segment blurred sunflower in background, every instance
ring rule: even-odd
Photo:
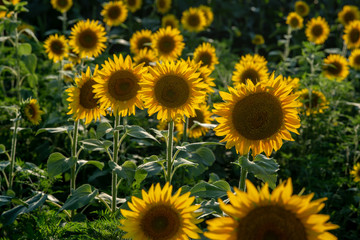
[[[290,26],[291,28],[292,29],[297,30],[303,28],[303,19],[300,15],[295,12],[291,12],[287,17],[286,22],[286,24]]]
[[[158,60],[157,59],[155,52],[151,49],[143,48],[145,49],[141,49],[139,53],[133,57],[134,63],[137,65],[143,63],[145,64],[142,66],[150,66],[151,61],[152,62],[154,63]]]
[[[79,21],[71,30],[70,41],[69,43],[75,53],[78,54],[80,58],[91,57],[97,57],[103,52],[106,47],[105,43],[107,39],[105,29],[98,21],[92,20],[87,19],[86,21]]]
[[[348,49],[359,48],[360,46],[360,20],[355,20],[351,22],[346,26],[345,26],[343,38]]]
[[[96,83],[94,79],[98,72],[98,66],[97,64],[92,75],[91,72],[90,67],[87,68],[86,73],[82,72],[80,76],[75,78],[75,83],[76,85],[69,88],[65,91],[69,94],[67,100],[69,103],[68,109],[69,109],[68,115],[72,114],[75,121],[82,119],[85,119],[85,124],[90,124],[94,119],[95,121],[100,120],[101,116],[105,116],[106,114],[104,109],[100,108],[98,102],[98,98],[95,97],[94,90],[94,86]]]
[[[181,56],[181,54],[185,46],[183,37],[178,29],[175,29],[168,26],[168,27],[164,28],[160,28],[157,32],[154,33],[152,41],[152,46],[160,60],[174,60]]]
[[[105,24],[109,26],[118,26],[126,20],[128,15],[128,9],[126,5],[125,5],[123,1],[112,1],[104,3],[103,8],[101,12],[102,17],[103,16]]]
[[[312,42],[316,44],[323,44],[327,39],[329,35],[330,31],[329,25],[325,19],[320,16],[316,18],[312,18],[311,20],[307,22],[306,27],[305,33],[307,37],[308,41]]]
[[[247,55],[241,56],[239,63],[240,64],[244,64],[248,62],[253,63],[257,65],[259,65],[267,71],[265,72],[268,72],[267,61],[264,57],[258,54],[253,54],[255,55],[249,54],[245,54]]]
[[[284,77],[284,81],[288,84],[287,85],[291,86],[291,87],[293,90],[293,92],[297,90],[300,86],[300,79],[296,77],[292,78],[294,77],[287,76],[289,77]]]
[[[13,5],[15,5],[21,1],[19,0],[9,0],[9,2]],[[5,17],[6,15],[6,11],[0,11],[0,19]],[[1,0],[0,2],[0,6],[4,6],[5,5]],[[6,16],[9,17],[11,16],[11,13],[10,13]]]
[[[39,125],[39,124],[41,120],[41,115],[45,114],[44,113],[41,109],[40,111],[40,107],[36,99],[32,99],[30,98],[20,103],[20,108],[21,116],[27,121],[34,125]]]
[[[142,98],[150,116],[157,112],[157,119],[160,120],[167,121],[171,119],[175,120],[178,117],[190,117],[195,116],[195,110],[199,104],[205,100],[205,92],[201,90],[206,87],[199,77],[199,73],[196,73],[196,70],[190,66],[184,61],[166,61],[164,62],[159,62],[153,67],[149,68],[149,75],[144,76],[144,80],[141,84],[142,88],[141,92]]]
[[[199,108],[195,109],[195,116],[189,118],[188,121],[188,129],[189,127],[188,133],[188,137],[191,138],[195,139],[205,135],[209,130],[210,129],[196,124],[195,124],[194,120],[195,121],[206,124],[211,124],[212,120],[211,116],[212,114],[210,110],[209,111],[209,106],[205,104],[201,104],[200,106],[199,104]],[[176,129],[178,132],[179,139],[183,135],[184,131],[184,125],[183,121],[179,121],[177,122],[176,123]]]
[[[263,152],[268,156],[272,153],[273,149],[276,151],[282,146],[283,140],[293,141],[290,132],[299,134],[297,130],[300,126],[300,120],[298,114],[299,103],[296,99],[297,95],[291,94],[292,88],[285,83],[281,75],[275,78],[273,73],[268,80],[254,84],[248,79],[246,84],[241,84],[235,89],[231,87],[228,88],[230,93],[219,91],[221,98],[226,102],[222,103],[215,103],[213,113],[219,116],[214,119],[220,124],[214,128],[216,136],[226,136],[219,142],[226,142],[226,148],[231,148],[235,146],[236,152],[242,155],[247,154],[252,148],[252,155],[255,156]]]
[[[360,163],[359,161],[356,165],[355,164],[353,168],[350,172],[350,173],[354,178],[354,182],[360,182]]]
[[[66,39],[64,35],[57,36],[59,35],[57,34],[53,35],[51,35],[46,39],[44,43],[45,51],[48,55],[48,58],[56,62],[60,61],[64,58],[68,56],[68,40]]]
[[[252,39],[252,44],[257,45],[261,45],[265,43],[264,37],[262,35],[258,34],[256,34]]]
[[[71,63],[68,63],[64,64],[63,69],[65,71],[64,76],[64,82],[67,83],[72,83],[73,79],[72,76],[74,71],[74,67],[73,63],[69,62]]]
[[[351,55],[349,57],[349,65],[356,70],[360,70],[360,49],[354,49],[353,51],[352,49]]]
[[[206,22],[205,27],[209,27],[212,24],[214,17],[213,11],[212,11],[211,7],[204,5],[200,5],[198,8],[203,12]]]
[[[201,66],[206,66],[211,70],[212,70],[216,67],[214,66],[219,63],[218,59],[216,55],[216,50],[210,43],[206,43],[204,42],[195,49],[193,56],[194,61],[198,63],[199,62],[201,62]]]
[[[323,113],[326,108],[327,110],[329,103],[324,95],[324,94],[319,91],[313,90],[311,90],[311,93],[308,89],[304,89],[296,93],[299,97],[299,101],[300,100],[302,104],[302,108],[307,116],[314,114]]]
[[[184,29],[190,32],[200,32],[204,30],[206,25],[206,19],[204,15],[203,11],[197,8],[190,7],[190,8],[186,10],[182,13],[181,22],[183,26]]]
[[[139,54],[140,50],[145,49],[150,49],[152,48],[151,44],[153,36],[151,35],[153,34],[151,30],[143,29],[141,30],[136,32],[132,34],[132,36],[130,39],[130,51],[135,54]]]
[[[171,8],[172,0],[155,0],[155,4],[157,11],[163,14],[167,13],[170,9]]]
[[[200,239],[199,233],[203,232],[195,225],[203,221],[196,218],[202,213],[200,212],[195,212],[202,205],[192,205],[196,197],[190,197],[190,192],[181,195],[181,187],[176,193],[172,195],[173,187],[167,183],[161,189],[159,182],[154,188],[154,184],[151,186],[148,192],[142,191],[142,199],[133,196],[131,199],[133,201],[127,203],[131,210],[121,209],[121,213],[126,218],[120,220],[121,225],[120,229],[126,232],[123,238],[129,238],[139,240],[159,240],[196,239]]]
[[[232,75],[232,81],[235,87],[239,87],[239,85],[246,84],[247,80],[251,80],[253,84],[257,84],[256,83],[261,81],[265,81],[268,79],[268,75],[267,68],[266,68],[261,65],[248,61],[250,62],[240,62],[235,65],[235,70]]]
[[[216,240],[231,240],[240,239],[244,240],[257,239],[290,239],[295,240],[299,239],[316,240],[323,240],[338,239],[333,235],[327,231],[336,229],[340,226],[328,222],[330,215],[318,214],[325,206],[324,202],[328,198],[323,198],[312,201],[314,193],[306,195],[293,195],[293,188],[291,178],[276,187],[270,194],[267,182],[259,191],[249,180],[246,180],[247,192],[244,192],[235,187],[234,189],[235,193],[228,191],[228,196],[231,204],[226,204],[220,199],[218,199],[221,210],[227,214],[225,217],[219,217],[206,221],[208,230],[209,231],[204,233],[205,237]]]
[[[179,21],[176,17],[176,16],[172,14],[168,14],[164,16],[163,16],[161,21],[162,23],[162,28],[167,28],[165,27],[169,26],[173,28],[179,28]]]
[[[360,18],[360,14],[359,10],[357,6],[349,5],[344,5],[342,9],[338,14],[338,19],[342,25],[343,24],[345,26],[349,24],[351,22],[355,20],[359,20]]]
[[[348,63],[346,58],[338,54],[331,54],[322,62],[324,63],[323,68],[323,73],[326,77],[330,79],[334,79],[340,81],[344,80],[348,75],[349,74]]]
[[[308,15],[310,11],[310,7],[309,6],[306,2],[302,1],[296,1],[295,4],[295,12],[301,16],[302,17],[304,17]]]
[[[72,7],[73,3],[73,1],[71,0],[51,0],[51,4],[53,8],[61,12],[62,13],[66,12]]]
[[[142,4],[142,0],[125,0],[125,2],[128,8],[131,12],[135,12],[141,8]]]
[[[98,98],[101,108],[106,109],[110,107],[113,113],[123,116],[134,115],[135,113],[135,107],[142,109],[143,105],[139,95],[141,88],[140,84],[148,68],[144,68],[142,64],[135,66],[131,58],[128,54],[125,59],[123,57],[121,53],[118,58],[115,54],[112,60],[110,57],[102,66],[102,68],[95,78],[96,84],[94,84],[94,89],[95,97]]]

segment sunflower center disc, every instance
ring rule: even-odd
[[[190,15],[188,18],[188,24],[193,27],[198,27],[200,23],[200,19],[198,15],[192,14],[194,15]]]
[[[314,25],[312,29],[311,28],[312,35],[316,37],[320,37],[323,33],[323,27],[320,25]]]
[[[188,101],[190,94],[190,90],[188,85],[186,81],[182,77],[175,75],[166,75],[159,80],[156,84],[154,88],[156,98],[159,103],[165,107],[174,108],[180,107]]]
[[[142,229],[144,233],[149,239],[164,240],[170,239],[176,235],[180,227],[181,221],[180,223],[180,218],[179,214],[170,207],[165,205],[159,205],[153,207],[146,212],[141,220],[140,224]]]
[[[79,36],[79,42],[82,47],[87,49],[91,49],[97,45],[98,39],[96,34],[93,30],[89,29],[85,29],[87,30],[82,31]]]
[[[201,66],[207,65],[205,66],[210,66],[212,61],[210,60],[212,60],[212,56],[207,52],[204,52],[200,54],[199,59],[199,60],[203,61],[202,62]]]
[[[166,5],[165,0],[159,0],[158,3],[159,8],[165,8]]]
[[[150,66],[149,63],[151,62],[149,58],[145,57],[141,58],[138,62],[138,64],[145,63],[144,66]]]
[[[250,69],[245,70],[242,74],[240,78],[241,83],[246,83],[246,80],[249,79],[254,83],[252,84],[256,84],[259,81],[260,77],[258,71],[257,71],[254,69],[250,68]]]
[[[341,74],[342,69],[342,65],[338,62],[332,62],[331,65],[327,66],[326,70],[331,74],[335,76],[337,76],[340,72]]]
[[[173,27],[171,28],[175,28],[175,25],[172,20],[166,20],[164,25],[167,27],[168,26]]]
[[[136,0],[128,0],[127,3],[129,6],[135,6],[136,4]]]
[[[204,122],[204,116],[202,112],[203,111],[201,111],[197,109],[195,110],[196,116],[194,117],[190,117],[189,120],[188,127],[190,128],[194,125],[194,121],[196,121],[202,123]],[[197,128],[201,126],[199,126],[194,127]]]
[[[57,3],[58,6],[62,7],[66,7],[68,5],[68,1],[66,0],[58,0]]]
[[[356,65],[360,65],[360,55],[357,55],[354,59],[354,61]]]
[[[29,104],[27,110],[28,108],[28,112],[31,118],[33,117],[36,111],[35,110],[33,104]]]
[[[121,9],[117,6],[113,6],[109,8],[108,11],[108,16],[109,18],[114,20],[118,18],[119,17],[121,13]]]
[[[245,240],[290,240],[306,240],[307,238],[305,229],[301,221],[297,218],[295,214],[279,206],[272,206],[268,206],[258,207],[249,212],[244,218],[239,221],[238,232],[238,239]]]
[[[138,48],[139,50],[142,49],[147,48],[151,48],[147,45],[145,44],[151,43],[151,39],[146,37],[143,37],[139,39],[137,43]]]
[[[299,20],[298,19],[294,17],[295,18],[291,18],[290,22],[290,26],[294,28],[297,28],[299,25]]]
[[[129,100],[133,98],[137,95],[137,93],[140,88],[138,84],[138,80],[135,75],[125,70],[121,70],[112,74],[108,82],[108,90],[111,96],[117,100],[121,101],[125,101]]]
[[[345,23],[347,24],[352,21],[355,20],[355,16],[354,16],[353,12],[346,12],[346,14],[344,16]]]
[[[260,140],[265,139],[272,136],[273,134],[277,133],[283,124],[283,114],[281,104],[279,100],[274,96],[269,93],[263,92],[261,93],[255,93],[245,97],[235,104],[232,115],[232,120],[235,128],[238,133],[244,137],[250,140]]]
[[[306,94],[304,98],[305,102],[305,106],[306,108],[310,108],[312,109],[317,108],[319,104],[319,99],[320,101],[318,94],[317,94],[313,92],[311,95],[311,102],[310,99],[310,95],[308,94]]]
[[[356,43],[358,42],[360,37],[360,33],[359,30],[355,29],[352,29],[349,35],[349,36],[351,43]]]
[[[174,39],[170,36],[165,36],[161,38],[158,44],[158,48],[160,51],[161,52],[167,54],[171,53],[174,49],[175,48],[175,44]]]
[[[63,54],[64,50],[64,46],[61,41],[57,40],[55,40],[51,42],[50,47],[51,51],[56,55],[60,55]]]
[[[93,86],[95,83],[95,81],[91,79],[91,80],[88,81],[84,83],[80,90],[80,105],[87,109],[92,109],[96,107],[97,107],[97,99],[94,98],[95,94],[93,92]]]
[[[298,10],[296,11],[300,13],[300,15],[301,15],[305,13],[305,7],[303,5],[299,5],[296,10]]]

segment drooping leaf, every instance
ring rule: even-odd
[[[211,184],[204,181],[201,181],[194,186],[190,191],[192,196],[195,196],[205,198],[215,198],[215,199],[226,195],[230,188],[229,184],[223,180],[218,181]]]
[[[113,129],[110,123],[108,122],[101,122],[97,127],[96,134],[96,138],[99,139],[105,135],[106,134],[112,131]]]
[[[31,45],[28,43],[21,43],[20,45],[19,43],[18,49],[18,53],[20,56],[23,55],[29,55],[31,53],[32,49]]]
[[[105,151],[113,144],[112,141],[106,140],[102,141],[97,139],[88,139],[80,141],[83,145],[85,149],[92,151]]]
[[[98,193],[98,190],[93,188],[92,186],[88,184],[84,184],[72,192],[70,196],[65,202],[63,206],[61,207],[59,211],[66,210],[71,210],[80,208],[90,203],[95,197]]]
[[[0,154],[2,154],[6,152],[6,148],[5,145],[1,144],[0,145]]]
[[[114,162],[113,161],[109,161],[109,166],[119,177],[127,180],[129,184],[131,184],[135,176],[136,169],[136,165],[134,162],[130,161],[126,161],[120,166]]]
[[[146,178],[148,174],[146,170],[141,168],[138,168],[135,173],[134,180],[135,178],[135,181],[132,185],[134,188],[139,189],[140,187],[141,182]]]
[[[159,142],[154,136],[147,132],[141,127],[136,125],[127,125],[126,128],[126,132],[128,135],[133,137],[142,139],[145,138],[151,139],[159,143]]]
[[[48,173],[50,177],[54,177],[69,170],[77,161],[77,159],[73,157],[68,158],[58,152],[55,152],[50,155],[47,162],[47,167]]]

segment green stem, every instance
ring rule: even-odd
[[[245,191],[246,190],[245,181],[247,177],[247,172],[248,174],[247,170],[242,167],[241,168],[241,173],[240,177],[239,188],[241,191]]]
[[[72,157],[77,158],[77,148],[78,136],[78,132],[79,120],[75,120],[74,124],[73,135],[72,144],[71,155]],[[76,189],[76,163],[71,167],[70,186],[70,193],[71,195],[72,191]],[[75,214],[75,210],[71,210],[71,216],[72,218]]]
[[[17,140],[17,130],[19,126],[20,119],[17,118],[19,118],[19,114],[17,114],[16,118],[14,121],[14,130],[12,139],[11,152],[10,166],[9,181],[9,189],[12,189],[13,185],[13,174],[15,163],[16,148]]]
[[[288,26],[287,34],[285,36],[286,41],[285,44],[283,59],[283,61],[287,61],[286,60],[289,55],[290,51],[289,45],[290,47],[290,41],[292,36],[291,31],[292,33],[292,30],[290,26]]]
[[[16,78],[16,82],[18,97],[18,101],[21,102],[21,83],[20,66],[20,61],[18,49],[19,47],[19,37],[18,30],[19,29],[15,28],[15,49],[16,67],[16,74],[17,72]],[[14,17],[15,23],[17,20],[17,13],[14,13]]]
[[[168,125],[168,135],[167,152],[167,176],[166,174],[167,179],[166,179],[169,184],[171,184],[172,177],[171,175],[172,167],[172,163],[173,143],[174,125],[174,121],[171,119]]]
[[[62,15],[62,31],[64,35],[66,35],[67,23],[67,12],[63,12]]]
[[[113,149],[113,160],[117,165],[118,161],[118,153],[119,145],[118,147],[119,135],[119,131],[117,130],[115,130],[120,123],[120,116],[118,112],[115,113],[114,130]],[[113,170],[112,175],[112,205],[111,203],[112,212],[115,213],[116,209],[117,190],[117,176],[115,172]]]
[[[185,120],[184,118],[185,121],[183,127],[183,142],[187,142],[188,138],[188,130],[187,132],[189,125],[189,118],[185,116]]]

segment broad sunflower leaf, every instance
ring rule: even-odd
[[[27,55],[21,56],[21,60],[25,67],[28,72],[34,74],[37,64],[37,58],[35,54],[31,54]]]
[[[97,127],[96,134],[96,138],[99,139],[105,135],[106,134],[112,131],[113,129],[110,123],[108,122],[101,122]]]
[[[126,129],[126,133],[130,136],[137,138],[146,138],[151,139],[159,143],[159,142],[154,136],[147,132],[141,127],[136,125],[130,126],[132,125],[129,125],[125,127]]]
[[[77,162],[79,166],[78,167],[76,171],[77,172],[79,172],[80,168],[84,166],[85,165],[92,165],[96,167],[100,170],[102,170],[104,166],[104,163],[99,161],[91,160],[78,160]]]
[[[217,198],[225,196],[230,189],[230,187],[228,183],[223,180],[220,180],[212,184],[202,181],[197,184],[192,188],[190,190],[192,196],[195,196],[205,198]]]
[[[148,157],[143,160],[145,162],[137,167],[143,169],[145,169],[147,172],[149,176],[153,176],[159,173],[163,168],[163,162],[165,162],[165,160],[161,160],[155,155],[151,155],[153,156]]]
[[[18,49],[18,53],[21,57],[21,55],[29,55],[31,53],[32,49],[31,45],[28,43],[22,43],[20,44],[19,45]]]
[[[68,133],[69,130],[70,132],[70,126],[61,126],[63,127],[49,128],[42,128],[37,131],[35,135],[37,135],[44,132],[55,133],[64,133],[62,132]]]
[[[54,177],[69,170],[77,161],[77,159],[73,157],[68,158],[58,152],[55,152],[50,155],[47,162],[47,167],[48,173],[50,177]]]
[[[0,207],[4,205],[6,205],[10,203],[13,198],[12,196],[0,195]]]
[[[131,185],[136,189],[139,189],[140,187],[141,182],[147,177],[148,173],[145,169],[139,168],[138,168],[135,173],[134,180],[135,178],[135,182]]]
[[[131,184],[135,176],[136,169],[136,165],[134,162],[130,161],[126,161],[120,166],[116,163],[112,161],[109,161],[109,166],[112,171],[116,171],[115,172],[119,177],[124,179],[127,180],[128,184]]]
[[[216,142],[198,142],[196,143],[183,143],[182,146],[178,146],[175,148],[186,152],[195,152],[198,148],[209,145],[223,145],[222,143]]]
[[[24,213],[28,213],[36,209],[42,205],[43,205],[45,201],[47,198],[47,194],[40,192],[38,192],[35,196],[25,201],[25,204],[27,204],[27,206],[21,205],[19,205],[9,210],[2,213],[1,217],[3,220],[4,225],[8,225],[14,222],[18,215],[20,215]]]
[[[6,167],[10,165],[10,161],[0,161],[0,171],[3,171]]]
[[[108,140],[100,141],[102,140],[94,139],[88,139],[80,141],[83,145],[85,149],[92,151],[106,151],[109,147],[113,145],[113,142]]]
[[[65,202],[63,206],[59,209],[59,211],[66,210],[71,210],[80,208],[90,203],[95,197],[98,193],[98,190],[94,188],[90,185],[89,184],[85,184],[72,191],[72,192],[70,196]]]

